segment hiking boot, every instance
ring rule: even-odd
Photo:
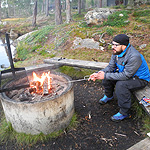
[[[112,116],[111,119],[113,121],[118,122],[126,118],[130,118],[130,115],[122,115],[119,111],[118,113]]]
[[[111,98],[108,98],[105,94],[104,97],[101,99],[99,101],[100,104],[105,104],[109,101],[113,99],[113,95]]]

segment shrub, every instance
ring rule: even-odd
[[[122,10],[124,11],[118,11],[109,16],[108,15],[108,20],[102,24],[104,25],[115,26],[120,27],[124,26],[130,22],[126,22],[126,20],[127,20],[129,16],[128,15],[129,12],[127,11]],[[121,14],[123,15],[120,15]]]
[[[19,58],[23,60],[25,60],[26,59],[29,52],[28,49],[29,49],[29,45],[26,44],[22,42],[20,42],[17,47],[16,49],[17,51],[17,58]]]
[[[30,45],[26,44],[28,43],[20,42],[17,47],[16,50],[17,48],[17,58],[21,58],[19,59],[25,60],[31,53],[32,52],[33,52],[38,49],[42,47],[42,46],[37,44],[33,45]]]
[[[47,26],[37,31],[32,33],[31,35],[27,36],[27,38],[23,41],[29,44],[42,43],[44,43],[47,38],[46,36],[49,34],[50,30],[54,29],[54,26]]]
[[[146,23],[150,23],[150,20],[145,18],[136,17],[135,20],[139,22]]]
[[[106,31],[108,35],[112,36],[115,31],[115,30],[111,28],[107,28]]]
[[[140,11],[135,11],[133,14],[134,17],[139,17],[146,16],[150,16],[150,10],[144,10]]]

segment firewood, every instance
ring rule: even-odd
[[[36,93],[36,88],[35,87],[31,87],[30,89],[29,87],[29,93]]]
[[[43,84],[43,95],[48,95],[49,94],[48,83],[48,79],[46,78]]]

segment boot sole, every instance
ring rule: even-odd
[[[99,101],[99,104],[104,105],[108,102],[106,102],[106,103],[102,101]]]

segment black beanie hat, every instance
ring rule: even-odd
[[[126,47],[129,43],[129,37],[127,35],[123,34],[120,34],[116,36],[113,38],[113,41],[119,43],[121,45],[126,45]]]

